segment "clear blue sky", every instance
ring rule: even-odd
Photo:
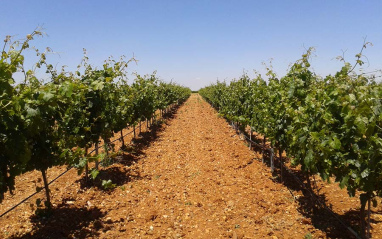
[[[261,63],[273,58],[274,69],[280,77],[285,74],[290,64],[299,58],[306,48],[312,46],[316,48],[315,56],[312,60],[312,66],[319,75],[333,73],[341,67],[341,63],[333,58],[342,54],[342,50],[346,50],[345,55],[348,61],[354,62],[354,55],[360,50],[364,36],[375,45],[364,52],[371,64],[365,66],[365,71],[371,71],[382,68],[382,1],[378,0],[359,1],[347,0],[302,0],[296,1],[214,0],[187,1],[183,0],[167,0],[104,1],[90,0],[86,1],[72,0],[58,1],[2,0],[0,4],[0,37],[3,38],[7,35],[15,35],[15,39],[23,38],[41,24],[49,36],[35,40],[33,44],[38,47],[50,47],[61,55],[50,56],[49,61],[55,65],[68,65],[70,70],[75,68],[82,58],[82,48],[86,48],[92,64],[101,66],[103,60],[112,55],[116,57],[123,55],[130,57],[134,55],[139,61],[137,66],[131,65],[130,71],[146,74],[157,70],[157,75],[165,81],[172,80],[196,90],[215,81],[240,77],[243,71],[254,77],[253,70],[264,73],[264,68]]]

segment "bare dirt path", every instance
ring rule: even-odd
[[[318,238],[324,234],[310,225],[310,221],[297,212],[297,206],[286,188],[273,182],[268,168],[253,159],[256,157],[238,137],[224,119],[218,117],[215,111],[197,95],[193,95],[178,111],[175,117],[152,145],[141,156],[134,170],[138,171],[141,178],[133,181],[127,185],[127,190],[123,192],[125,204],[116,210],[112,210],[108,214],[114,221],[127,216],[128,220],[111,229],[104,237],[151,238],[169,237],[174,238],[227,238],[231,237],[244,238],[302,238],[310,233]]]
[[[105,191],[97,187],[83,188],[79,176],[66,177],[61,184],[67,186],[60,188],[53,188],[55,209],[50,217],[34,216],[32,209],[24,207],[24,215],[17,215],[19,221],[9,226],[5,217],[0,219],[1,237],[48,238],[305,238],[325,238],[326,234],[314,227],[309,219],[304,217],[298,210],[299,206],[294,200],[286,187],[272,181],[272,176],[266,166],[254,159],[259,157],[246,146],[224,119],[218,117],[217,113],[198,95],[193,94],[190,98],[165,125],[144,136],[133,153],[123,155],[121,162],[101,171],[101,177],[111,178],[117,187],[109,191]],[[12,214],[7,218],[11,220]]]

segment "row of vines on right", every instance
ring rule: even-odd
[[[356,55],[356,62],[352,65],[347,62],[336,74],[323,77],[318,76],[311,68],[309,61],[313,49],[309,49],[301,58],[293,64],[285,76],[279,77],[274,73],[271,67],[267,68],[267,80],[258,74],[253,80],[246,75],[229,83],[223,82],[218,82],[200,90],[199,93],[225,117],[229,120],[236,122],[243,127],[248,125],[256,132],[265,136],[269,141],[272,147],[286,152],[293,166],[301,165],[301,170],[310,175],[320,175],[323,180],[328,181],[333,178],[338,182],[341,188],[346,188],[350,196],[360,195],[361,211],[361,233],[363,237],[369,237],[369,226],[366,234],[365,217],[365,209],[367,204],[370,212],[370,204],[376,205],[382,194],[382,107],[381,103],[382,95],[382,84],[376,81],[375,76],[362,73],[356,73],[354,69],[364,63],[361,58],[362,52]],[[362,50],[366,48],[366,42]]]

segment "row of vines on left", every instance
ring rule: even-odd
[[[140,121],[150,119],[156,110],[162,110],[173,103],[185,101],[191,94],[191,90],[173,83],[168,83],[158,80],[155,74],[145,76],[135,75],[136,78],[132,84],[127,84],[127,66],[133,60],[125,61],[122,57],[119,61],[111,58],[105,61],[102,67],[98,69],[91,65],[85,51],[84,57],[81,63],[74,72],[69,72],[64,69],[59,71],[46,61],[46,57],[50,50],[42,52],[29,46],[30,41],[43,34],[37,30],[27,36],[25,40],[13,41],[8,35],[5,39],[0,61],[0,203],[4,198],[5,192],[15,190],[15,177],[27,171],[36,170],[41,171],[46,191],[47,201],[47,207],[50,208],[49,192],[46,172],[49,167],[60,165],[75,166],[81,174],[85,169],[85,177],[88,176],[88,162],[98,161],[100,157],[88,155],[88,149],[97,143],[102,139],[105,143],[105,147],[115,133],[129,126],[134,126]],[[24,56],[23,52],[28,49],[34,49],[38,59],[32,70],[25,70],[24,65]],[[45,82],[36,76],[35,69],[44,69],[49,77]],[[23,83],[15,84],[15,74],[24,74]]]

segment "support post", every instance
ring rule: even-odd
[[[41,171],[43,179],[45,191],[47,203],[46,207],[47,205],[48,210],[51,210],[51,205],[50,194],[47,178],[46,173],[46,169],[42,169]]]
[[[262,159],[262,163],[264,163],[265,155],[265,150],[266,138],[264,135],[263,142],[263,147],[262,152],[263,156]]]
[[[99,148],[98,144],[99,146],[99,141],[97,141],[95,145],[95,153],[97,157],[98,157],[99,152]],[[98,158],[97,158],[95,162],[95,167],[98,171],[99,163]]]
[[[282,154],[282,150],[280,146],[279,150],[279,154],[280,168],[281,182],[283,182],[283,163]]]
[[[249,150],[251,150],[251,145],[252,147],[251,143],[252,139],[252,129],[250,126],[250,131],[249,140],[250,138],[249,145]]]
[[[270,159],[271,163],[270,161],[271,165],[271,171],[273,174],[274,170],[274,151],[272,147],[270,150],[271,152]]]

